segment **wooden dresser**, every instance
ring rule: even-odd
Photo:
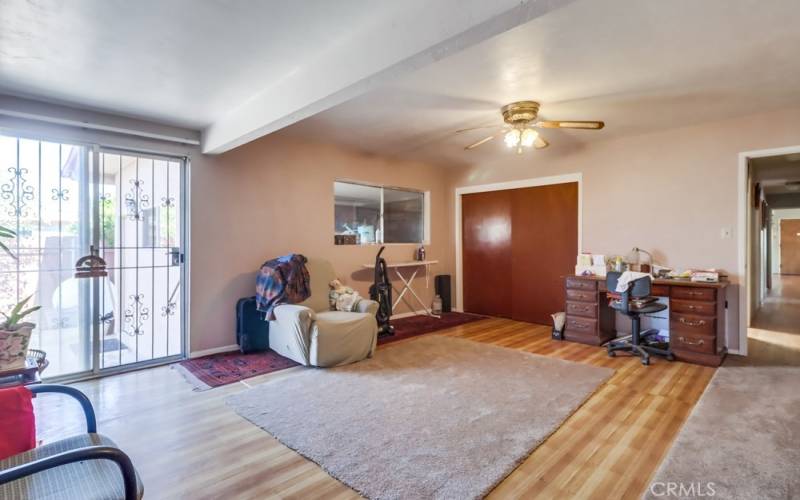
[[[654,279],[651,295],[669,298],[669,321],[670,343],[677,360],[712,366],[720,365],[727,352],[724,345],[725,331],[725,312],[726,306],[725,289],[728,285],[727,281],[716,283],[696,283],[686,280]],[[607,303],[605,277],[585,276],[569,276],[565,278],[566,294],[566,321],[564,335],[566,340],[601,346],[616,337],[615,325],[616,313]]]

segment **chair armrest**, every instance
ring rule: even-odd
[[[63,385],[47,384],[41,385],[31,385],[27,387],[33,394],[50,393],[56,393],[68,395],[77,400],[80,404],[84,412],[87,424],[87,433],[97,433],[96,417],[91,402],[85,394],[79,390],[73,387]]]
[[[118,448],[106,446],[90,446],[64,452],[14,467],[0,471],[0,485],[8,483],[46,470],[65,465],[86,460],[93,460],[104,459],[113,461],[118,465],[122,474],[126,500],[136,500],[138,494],[136,473],[130,458]]]
[[[371,300],[367,299],[363,299],[357,303],[357,312],[364,313],[368,313],[372,315],[376,315],[378,311],[379,306],[378,302]]]
[[[276,320],[282,323],[309,323],[316,320],[316,314],[311,308],[304,306],[293,304],[283,304],[275,307],[273,310]]]

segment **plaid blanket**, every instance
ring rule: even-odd
[[[304,301],[311,295],[309,274],[305,265],[307,259],[301,254],[289,254],[266,262],[262,266],[256,280],[256,294],[257,310],[266,313],[267,320],[275,320],[273,309],[279,304],[295,304]]]

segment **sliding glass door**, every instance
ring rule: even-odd
[[[30,347],[45,352],[50,363],[43,375],[50,378],[118,370],[135,365],[158,362],[182,356],[184,348],[183,252],[185,160],[177,158],[157,157],[76,144],[57,143],[0,134],[0,225],[16,231],[17,237],[5,242],[13,255],[0,254],[0,310],[6,311],[26,296],[42,308],[29,319],[36,324]],[[75,278],[75,261],[90,254],[105,259],[107,276]]]

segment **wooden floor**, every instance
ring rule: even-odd
[[[775,274],[772,278],[772,287],[758,311],[753,315],[752,324],[748,331],[748,357],[738,360],[738,364],[761,365],[787,365],[796,366],[800,365],[800,276]]]
[[[99,417],[99,431],[111,437],[130,454],[144,481],[146,498],[226,498],[356,498],[357,494],[293,451],[238,416],[224,404],[226,396],[246,389],[246,385],[291,375],[296,368],[204,392],[194,392],[178,374],[166,366],[77,384],[93,400]],[[626,357],[608,358],[602,348],[549,340],[550,328],[502,319],[487,319],[438,333],[584,363],[615,368],[615,375],[493,491],[490,498],[640,498],[655,470],[713,374],[712,368],[655,359],[650,367],[643,367],[637,359]],[[79,409],[53,396],[45,403],[37,401],[40,437],[48,440],[82,430]],[[394,343],[379,349],[391,349]]]

